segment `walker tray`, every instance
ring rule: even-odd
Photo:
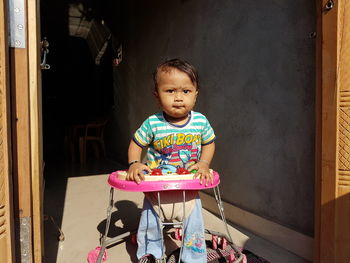
[[[200,185],[200,178],[193,178],[194,174],[180,175],[176,174],[166,175],[145,175],[146,180],[142,181],[138,184],[134,181],[129,181],[125,180],[126,170],[123,171],[118,171],[111,173],[108,179],[108,182],[111,187],[119,189],[119,190],[135,192],[152,192],[156,191],[179,190],[199,190],[213,188],[217,186],[220,182],[220,178],[218,172],[213,171],[214,180],[212,185],[209,181],[207,187],[204,183]],[[176,177],[186,178],[188,179],[176,179]]]

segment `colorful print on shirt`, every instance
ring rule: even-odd
[[[159,166],[170,165],[176,167],[183,167],[187,168],[187,164],[194,160],[198,160],[200,157],[202,145],[211,144],[215,139],[215,134],[206,117],[200,113],[192,111],[186,124],[180,126],[172,124],[167,121],[162,113],[155,114],[147,118],[141,126],[135,133],[133,138],[136,143],[142,147],[149,146],[147,154],[148,160],[148,164],[152,169]]]

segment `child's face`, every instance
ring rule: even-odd
[[[198,92],[197,87],[193,84],[191,80],[187,74],[174,68],[169,71],[159,71],[157,78],[158,87],[155,94],[164,112],[169,116],[175,119],[187,118],[188,114],[193,108],[195,104]]]

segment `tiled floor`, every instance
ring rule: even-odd
[[[99,245],[99,238],[104,229],[110,189],[107,184],[108,173],[122,167],[107,161],[92,164],[88,164],[86,168],[82,168],[78,165],[59,165],[47,164],[45,172],[45,180],[46,180],[44,205],[45,213],[53,217],[57,225],[61,227],[65,237],[64,241],[58,242],[59,233],[51,221],[45,221],[45,263],[57,263],[87,262],[86,258],[89,251]],[[144,194],[127,192],[115,191],[115,209],[112,215],[112,221],[109,236],[113,237],[128,230],[136,230]],[[272,263],[306,263],[307,261],[264,240],[238,227],[229,226],[230,232],[237,245],[242,246],[267,259]],[[135,256],[135,246],[128,241],[113,246],[108,249],[108,257],[106,262],[137,262]],[[221,220],[204,209],[203,211],[206,228],[224,233],[224,227]],[[169,238],[166,243],[169,252],[176,247],[176,242]]]

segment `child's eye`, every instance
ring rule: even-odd
[[[170,89],[165,91],[168,93],[173,93],[175,91],[171,89]]]
[[[186,94],[190,93],[192,91],[190,90],[184,90],[183,92]]]

